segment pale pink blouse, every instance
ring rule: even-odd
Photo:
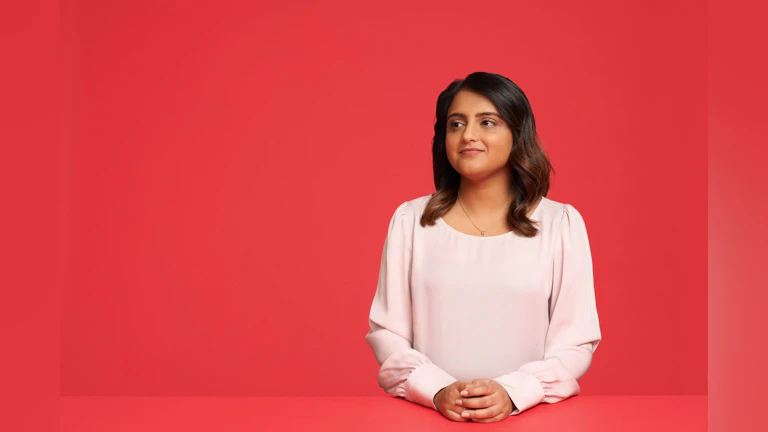
[[[439,390],[458,380],[493,379],[504,387],[516,407],[510,415],[516,415],[542,402],[555,403],[580,393],[578,380],[587,372],[601,336],[594,292],[591,254],[585,223],[580,213],[572,206],[543,197],[531,217],[541,230],[534,238],[526,238],[513,233],[483,237],[461,233],[439,218],[436,225],[422,227],[419,222],[430,194],[400,204],[392,216],[383,250],[377,287],[370,310],[369,331],[365,337],[379,363],[378,384],[389,394],[435,409],[433,398]]]

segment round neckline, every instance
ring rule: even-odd
[[[486,236],[481,236],[468,234],[458,230],[449,225],[441,216],[437,218],[437,222],[445,227],[450,231],[462,236],[473,238],[486,239],[498,238],[510,236],[516,233],[513,231],[509,231],[505,233],[496,235]],[[543,195],[530,217],[532,219],[539,214],[540,210],[545,199],[548,199]]]

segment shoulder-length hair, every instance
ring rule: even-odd
[[[499,74],[481,72],[468,74],[465,79],[454,80],[438,97],[432,149],[434,180],[436,191],[429,200],[420,220],[421,226],[434,225],[437,218],[446,213],[456,201],[460,179],[460,175],[450,164],[447,156],[445,143],[448,109],[457,92],[463,89],[485,96],[493,102],[502,118],[512,130],[513,142],[508,164],[511,174],[511,186],[515,193],[515,198],[507,214],[508,227],[517,234],[526,237],[535,237],[539,230],[534,226],[535,222],[527,217],[528,212],[541,196],[546,196],[550,186],[550,173],[555,171],[541,145],[535,126],[534,116],[529,102],[523,91],[511,80]]]

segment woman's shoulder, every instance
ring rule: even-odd
[[[434,194],[430,193],[430,194],[418,196],[407,200],[402,204],[407,210],[412,212],[417,215],[420,215],[425,209],[427,204],[431,198]]]
[[[401,201],[392,214],[390,221],[390,230],[395,228],[402,229],[407,232],[414,229],[425,209],[427,203],[433,194],[429,194]]]
[[[560,230],[565,229],[562,227],[569,227],[575,224],[583,226],[585,225],[584,219],[580,211],[575,208],[573,204],[553,200],[546,197],[542,197],[541,205],[543,205],[542,209],[539,213],[538,220],[545,221],[555,227],[559,227]]]
[[[558,201],[542,195],[541,205],[542,203],[542,214],[546,214],[552,216],[559,216],[561,217],[565,214],[569,212],[576,212],[576,209],[572,205],[565,202]]]
[[[552,220],[557,218],[562,215],[565,204],[561,202],[552,199],[545,196],[542,196],[537,208],[534,212],[538,214],[537,220]]]
[[[402,216],[417,218],[420,218],[425,210],[430,198],[435,194],[432,193],[428,194],[409,198],[399,204],[396,212]]]

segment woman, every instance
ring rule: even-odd
[[[522,412],[542,402],[555,403],[580,393],[578,381],[587,371],[601,338],[594,292],[591,253],[584,220],[575,207],[546,198],[552,166],[539,144],[532,109],[522,90],[510,80],[498,74],[478,72],[450,84],[438,97],[432,150],[436,193],[403,202],[393,213],[384,245],[377,288],[371,308],[366,338],[380,366],[377,383],[388,393],[436,410],[452,421],[496,422]]]

